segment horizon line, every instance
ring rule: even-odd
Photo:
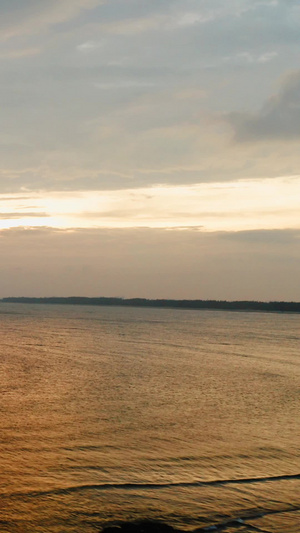
[[[205,310],[250,311],[283,312],[300,313],[300,302],[290,301],[268,301],[246,300],[229,300],[175,299],[153,299],[137,297],[133,298],[113,297],[94,297],[76,296],[28,297],[21,296],[17,297],[5,297],[0,299],[0,302],[5,303],[41,304],[74,305],[111,306],[155,308],[172,308],[176,309]]]

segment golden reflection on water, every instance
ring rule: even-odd
[[[295,315],[279,315],[219,312],[49,306],[32,306],[16,304],[0,304],[1,341],[0,358],[1,416],[0,420],[1,500],[0,530],[10,532],[96,532],[106,520],[137,518],[143,516],[164,519],[177,526],[189,529],[219,522],[234,516],[253,516],[257,510],[282,511],[259,519],[267,532],[293,531],[293,522],[300,504],[300,478],[235,485],[195,486],[196,481],[228,480],[299,475],[299,317]]]

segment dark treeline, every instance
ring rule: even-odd
[[[300,313],[300,302],[294,302],[272,301],[268,302],[252,301],[234,301],[212,300],[182,300],[158,299],[132,298],[128,299],[113,297],[75,297],[43,297],[39,298],[27,297],[8,297],[1,300],[2,302],[13,303],[38,304],[59,304],[78,305],[101,306],[123,306],[146,307],[189,309],[203,309],[226,310],[257,311],[280,312],[287,312]]]

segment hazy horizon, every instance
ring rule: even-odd
[[[300,71],[299,67],[300,7],[296,0],[229,0],[225,3],[220,0],[52,0],[3,0],[0,7],[2,26],[0,60],[2,82],[0,90],[2,126],[0,146],[0,296],[43,295],[111,296],[177,299],[268,300],[300,301],[299,270],[300,244]]]

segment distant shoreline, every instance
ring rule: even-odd
[[[300,313],[300,302],[270,301],[271,302],[249,301],[204,300],[147,299],[145,298],[135,298],[99,297],[79,297],[74,296],[70,297],[10,297],[2,298],[0,302],[5,303],[44,304],[69,305],[102,306],[121,306],[126,307],[163,308],[202,310],[252,311],[276,312],[285,313]]]

